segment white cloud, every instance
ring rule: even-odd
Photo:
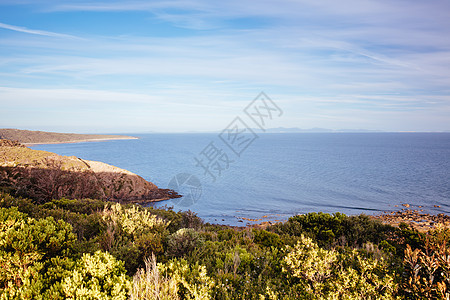
[[[1,23],[0,24],[0,28],[6,29],[19,32],[31,34],[36,35],[53,37],[64,38],[75,39],[79,39],[81,38],[71,35],[58,33],[54,32],[39,30],[31,29],[24,27],[17,26]]]

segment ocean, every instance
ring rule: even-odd
[[[155,203],[155,207],[170,206],[175,210],[191,210],[207,222],[220,224],[239,225],[264,221],[280,221],[297,214],[320,211],[329,213],[340,212],[348,214],[374,214],[405,208],[402,204],[409,204],[411,209],[422,210],[428,214],[450,213],[450,133],[259,133],[238,138],[210,133],[186,134],[129,134],[140,138],[136,140],[119,140],[65,144],[34,145],[30,148],[91,160],[101,161],[133,172],[163,188],[176,188],[186,197]]]

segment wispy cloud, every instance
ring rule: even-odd
[[[36,35],[62,38],[77,39],[82,39],[80,38],[72,35],[64,34],[48,31],[31,29],[24,27],[6,24],[4,23],[0,23],[0,28],[6,29],[14,31],[19,32]]]
[[[81,115],[77,108],[66,109],[62,103],[81,102],[83,107],[96,106],[98,114],[105,103],[111,103],[111,107],[105,108],[110,115],[119,116],[121,111],[139,115],[145,120],[145,112],[153,117],[175,115],[180,123],[187,124],[193,121],[190,115],[195,115],[197,127],[215,125],[225,109],[229,116],[239,110],[243,101],[247,101],[262,89],[278,100],[287,112],[283,126],[386,129],[437,129],[449,120],[450,92],[448,85],[450,81],[450,2],[443,0],[424,2],[401,0],[321,1],[305,0],[255,1],[245,0],[214,1],[200,0],[172,1],[87,1],[63,0],[56,2],[49,0],[36,0],[25,6],[38,19],[52,18],[54,27],[44,27],[56,32],[37,30],[0,23],[0,28],[31,34],[25,38],[22,34],[11,34],[0,39],[0,79],[5,87],[25,88],[22,90],[2,90],[1,107],[14,107],[14,99],[22,99],[23,103],[42,103]],[[76,40],[73,36],[59,33],[58,23],[65,14],[88,23],[62,22],[62,27],[90,39]],[[63,43],[47,36],[66,38]],[[116,16],[121,22],[114,23]]]
[[[145,1],[126,2],[128,3],[111,1],[109,2],[87,2],[83,3],[77,2],[61,2],[56,4],[54,3],[47,7],[46,11],[107,11],[135,11],[150,10],[162,8],[178,7],[182,2],[177,2],[167,1],[166,3],[157,1],[151,2]]]

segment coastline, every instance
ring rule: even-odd
[[[412,209],[402,209],[396,211],[382,212],[372,215],[366,215],[373,220],[379,220],[382,224],[390,225],[398,228],[402,222],[403,223],[408,225],[420,232],[425,232],[439,228],[450,228],[450,215],[443,213],[432,214],[420,212],[420,211]],[[265,228],[270,226],[287,222],[290,217],[286,218],[288,219],[268,220],[272,216],[266,215],[260,218],[251,218],[235,216],[241,224],[239,225],[227,225],[229,226],[243,228],[248,227]],[[212,224],[224,225],[216,221],[217,222]]]
[[[140,139],[136,137],[119,137],[115,138],[102,138],[90,139],[74,140],[55,142],[48,142],[28,143],[22,143],[23,145],[28,146],[39,145],[58,144],[69,144],[73,143],[92,142],[96,142],[114,140],[131,140]]]
[[[31,149],[16,141],[0,139],[0,188],[4,187],[8,190],[21,191],[21,195],[37,201],[65,198],[69,199],[86,198],[125,203],[143,203],[156,202],[181,197],[175,191],[168,189],[161,189],[151,182],[130,171],[98,161],[85,160],[74,156],[65,156],[46,151]],[[91,141],[101,141],[111,139],[125,139],[129,138],[136,139],[135,137],[120,136],[116,138],[86,139],[72,140],[72,142]]]
[[[450,228],[450,215],[443,213],[433,214],[423,213],[417,210],[409,209],[403,209],[396,211],[387,212],[380,214],[371,216],[372,219],[377,219],[384,223],[395,227],[399,227],[401,223],[405,223],[409,225],[420,232],[426,232],[430,230],[435,229],[439,227]]]

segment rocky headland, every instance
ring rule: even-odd
[[[86,160],[73,156],[68,157],[45,151],[33,150],[16,141],[0,139],[0,188],[18,196],[28,197],[43,202],[64,197],[69,199],[82,198],[92,198],[122,202],[133,202],[140,203],[160,201],[180,197],[176,192],[166,189],[161,189],[152,183],[133,173],[123,169],[100,162]]]

